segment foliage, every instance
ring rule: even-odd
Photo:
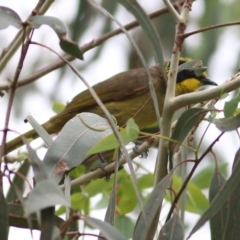
[[[9,31],[20,30],[9,42],[4,42],[0,60],[1,79],[0,92],[6,107],[6,115],[3,121],[2,141],[0,151],[1,160],[0,209],[1,222],[0,233],[1,239],[9,239],[8,232],[14,226],[22,229],[39,230],[41,239],[74,239],[78,238],[109,239],[182,239],[189,232],[188,239],[195,233],[201,233],[200,228],[209,221],[211,239],[240,239],[238,209],[240,182],[239,176],[240,166],[239,160],[240,152],[239,144],[224,146],[216,152],[216,142],[223,142],[226,132],[238,131],[240,125],[238,104],[240,100],[239,95],[240,79],[238,75],[228,74],[229,80],[214,89],[200,91],[176,97],[172,95],[175,89],[170,80],[182,69],[175,66],[181,54],[200,60],[188,63],[182,67],[192,70],[200,75],[207,68],[201,65],[215,66],[207,70],[212,75],[217,74],[227,66],[211,61],[216,54],[221,61],[225,61],[224,53],[219,54],[219,46],[226,47],[221,40],[226,34],[231,35],[229,25],[239,25],[239,22],[229,22],[238,19],[237,1],[226,2],[222,1],[187,1],[179,0],[173,3],[167,0],[163,1],[157,12],[146,14],[150,3],[125,0],[102,0],[101,6],[92,0],[77,2],[70,21],[60,14],[53,17],[45,14],[47,10],[56,9],[52,1],[39,1],[26,20],[22,20],[18,9],[11,6],[0,6],[0,34]],[[12,111],[17,117],[30,109],[31,102],[36,110],[35,98],[29,94],[37,95],[48,102],[47,108],[51,109],[50,103],[57,99],[53,105],[54,111],[59,112],[64,108],[63,99],[67,89],[71,90],[70,98],[79,92],[77,80],[81,79],[80,71],[87,74],[91,73],[91,78],[110,75],[116,70],[115,55],[118,50],[124,55],[120,66],[125,64],[124,68],[135,68],[152,64],[155,56],[159,65],[164,66],[163,60],[172,54],[168,88],[173,90],[167,91],[165,100],[167,109],[162,115],[160,135],[158,125],[141,132],[133,119],[129,119],[125,127],[118,129],[117,119],[111,118],[116,124],[112,126],[108,120],[92,113],[80,113],[67,122],[57,137],[53,139],[38,122],[29,114],[27,119],[46,145],[33,149],[23,137],[27,152],[16,152],[12,155],[5,155],[7,135],[11,132]],[[122,41],[122,25],[118,30],[111,22],[120,23],[131,15],[138,20],[123,26],[131,34],[127,36],[130,42]],[[45,91],[40,79],[46,79],[52,71],[56,71],[55,82],[48,78]],[[136,141],[136,146],[126,154],[123,145]],[[173,115],[179,108],[192,106],[178,115],[177,120],[173,122]],[[226,94],[235,90],[235,95],[225,102],[220,98]],[[189,221],[189,213],[195,213],[200,219],[196,222]],[[232,69],[236,68],[236,48],[232,53]],[[159,156],[152,156],[152,147],[158,145]],[[93,40],[86,43],[86,37],[90,32],[94,32]],[[38,113],[48,112],[43,106],[38,106]],[[228,175],[227,168],[232,160],[232,172]],[[56,35],[55,37],[42,25],[47,25]],[[28,180],[30,169],[33,173],[33,180]],[[112,40],[116,42],[113,48],[106,53],[105,49],[111,49]],[[31,55],[32,46],[40,48]],[[118,21],[115,16],[123,14],[123,19]],[[154,90],[151,95],[155,103],[157,102]],[[33,38],[42,32],[44,37]],[[99,216],[98,211],[104,212],[106,216]],[[155,164],[154,173],[149,166]],[[11,75],[11,83],[5,80]],[[161,230],[156,229],[160,221]],[[189,31],[194,26],[197,31]],[[102,68],[99,74],[98,64]],[[0,111],[4,117],[4,108]],[[92,54],[85,53],[92,49]],[[195,70],[196,63],[200,66]]]

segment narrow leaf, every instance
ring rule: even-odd
[[[2,187],[0,187],[0,235],[2,240],[7,240],[8,238],[8,208],[6,200],[4,196]]]
[[[225,202],[224,204],[218,213],[211,218],[210,221],[211,239],[220,239],[222,238],[225,227],[226,219],[227,221],[228,209],[228,202]],[[210,202],[212,202],[214,198],[220,191],[226,180],[219,171],[218,169],[215,169],[212,179],[209,191],[209,198]],[[218,230],[222,229],[221,230],[221,231]]]
[[[34,29],[38,28],[43,25],[46,25],[52,28],[58,36],[60,40],[60,46],[62,49],[62,50],[79,59],[83,60],[83,55],[80,49],[76,43],[67,38],[67,30],[65,26],[61,20],[57,18],[48,16],[42,16],[36,15],[38,16],[32,16],[29,20],[28,22],[30,27]]]
[[[43,240],[47,240],[52,239],[54,224],[54,213],[55,207],[49,207],[42,210],[41,211],[41,220],[42,224],[41,231],[41,235],[40,239]]]
[[[156,30],[148,16],[136,0],[115,0],[124,6],[127,10],[133,14],[148,37],[154,48],[157,59],[157,61],[160,65],[163,74],[164,73],[165,74],[164,64],[164,60],[161,47],[160,44],[161,41],[159,36]]]
[[[134,119],[132,119],[132,118],[128,120],[126,126],[127,133],[130,139],[132,139],[132,141],[138,138],[139,134],[139,128],[135,122]]]
[[[211,203],[210,207],[208,208],[195,225],[189,235],[188,238],[200,228],[205,223],[210,219],[221,209],[223,205],[231,194],[236,190],[240,183],[240,177],[239,179],[240,173],[240,163],[239,159],[240,159],[239,149],[236,154],[236,164],[231,176],[230,177],[223,186],[221,190],[215,197]]]
[[[147,237],[151,234],[153,237],[155,233],[149,233],[149,230],[153,222],[154,218],[157,213],[160,206],[165,195],[166,191],[170,185],[172,177],[173,171],[172,171],[162,179],[155,187],[151,193],[146,205],[143,210],[143,214],[142,212],[139,217],[134,231],[133,238],[135,240],[147,240]]]
[[[238,239],[240,235],[240,227],[239,229],[240,221],[240,182],[237,187],[228,198],[228,202],[226,204],[227,211],[225,211],[226,217],[224,218],[228,220],[225,221],[225,229],[224,236],[228,236],[226,237],[230,240],[238,240]],[[232,170],[234,172],[238,162],[240,161],[239,154],[240,156],[240,148],[235,155],[235,157]]]
[[[8,203],[8,212],[9,226],[17,227],[20,228],[24,228],[29,229],[28,220],[24,213],[22,205],[18,203]],[[40,230],[40,227],[37,219],[36,214],[31,214],[30,219],[30,220],[32,224],[32,229],[35,229]],[[54,219],[55,226],[60,226],[62,223],[63,225],[64,220],[59,217],[55,216]]]
[[[13,179],[12,182],[13,184],[11,185],[6,197],[8,203],[9,202],[17,199],[17,194],[16,194],[14,186],[17,186],[20,191],[23,191],[24,189],[25,179],[20,177],[19,175],[15,174]],[[30,168],[30,164],[28,160],[26,159],[20,166],[17,172],[21,174],[25,177],[27,176],[27,172],[28,173]]]
[[[62,191],[58,185],[54,182],[52,180],[46,179],[47,180],[43,180],[37,184],[35,188],[31,191],[26,202],[26,208],[25,210],[27,215],[31,214],[46,208],[58,205],[64,205],[70,208],[70,204],[66,199]]]
[[[180,143],[182,143],[185,139],[193,127],[201,121],[208,111],[208,110],[200,108],[191,108],[193,109],[189,109],[182,114],[178,120],[178,121],[175,128],[174,129],[171,138],[172,139]],[[173,142],[170,141],[169,144],[170,151],[173,152],[177,144]]]
[[[29,144],[29,143],[26,142],[27,149],[29,154],[30,162],[32,166],[34,174],[34,178],[37,183],[47,178],[47,173],[46,175],[45,169],[43,163],[38,157],[35,150],[33,150]]]
[[[224,114],[225,118],[231,117],[234,113],[238,106],[238,104],[240,101],[240,94],[236,94],[238,95],[229,101],[225,102],[224,107]]]
[[[115,227],[119,230],[120,230],[121,233],[125,235],[124,236],[128,239],[131,239],[132,237],[133,232],[135,224],[135,223],[131,218],[126,215],[117,215],[115,221]]]
[[[53,141],[51,137],[48,133],[30,114],[27,117],[27,119],[31,125],[36,131],[40,137],[41,137],[48,147],[52,144]]]
[[[67,31],[66,27],[65,26],[61,20],[57,18],[48,16],[42,16],[36,15],[38,16],[34,16],[30,17],[29,21],[28,22],[29,26],[34,29],[41,27],[43,25],[47,25],[52,28],[59,37],[66,35]]]
[[[22,28],[22,23],[21,19],[17,13],[11,9],[6,7],[1,6],[0,9],[0,30],[4,29],[11,25],[19,29]]]
[[[95,114],[91,113],[81,113],[67,122],[47,152],[44,158],[43,162],[48,176],[55,180],[58,184],[61,180],[65,172],[70,170],[80,165],[87,157],[87,152],[96,144],[107,136],[112,133],[112,131],[107,120]]]
[[[69,39],[67,39],[65,35],[63,36],[61,36],[60,41],[60,46],[62,50],[76,58],[79,59],[83,60],[84,58],[83,59],[83,54],[77,44]]]
[[[94,154],[110,150],[113,150],[119,148],[119,143],[115,136],[115,134],[111,134],[105,138],[90,149],[87,154],[88,156]],[[120,130],[120,134],[123,140],[124,144],[127,144],[137,139],[139,135],[139,129],[133,119],[129,119],[127,122],[127,124],[126,128]]]
[[[85,216],[84,219],[84,221],[93,227],[94,227],[100,230],[106,239],[111,240],[126,240],[128,239],[124,236],[123,236],[121,232],[108,223],[102,221],[98,219]]]
[[[184,238],[184,227],[181,221],[181,219],[177,216],[179,215],[174,214],[170,219],[170,220],[165,223],[162,228],[160,232],[160,234],[158,240],[183,240]]]
[[[240,114],[236,115],[236,116],[224,119],[214,119],[213,123],[214,123],[219,130],[223,132],[236,130],[237,129],[240,127]]]

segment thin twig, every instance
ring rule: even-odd
[[[187,33],[185,33],[181,35],[182,38],[186,38],[195,34],[207,31],[214,29],[225,27],[229,26],[240,25],[240,21],[236,21],[232,22],[226,23],[214,25],[207,27],[203,28]]]
[[[15,37],[12,41],[7,48],[4,49],[2,55],[0,59],[0,72],[4,69],[7,63],[17,50],[21,44],[23,40],[25,40],[24,36],[25,37],[28,36],[32,29],[28,27],[26,28],[24,28],[24,34],[22,29],[17,33]],[[32,16],[36,14],[37,13],[40,15],[44,14],[48,9],[54,1],[55,0],[44,0],[46,1],[40,0],[35,7],[30,15],[27,19],[26,21]]]
[[[31,33],[28,37],[30,38],[26,41],[25,45],[24,42],[25,36],[23,33],[22,46],[21,53],[17,67],[15,71],[14,77],[13,80],[9,94],[9,98],[6,115],[5,119],[5,123],[4,125],[2,142],[0,148],[0,160],[5,155],[6,145],[7,136],[9,123],[11,111],[13,105],[13,101],[15,96],[17,82],[19,78],[20,74],[22,70],[23,65],[29,46],[29,40],[31,39],[32,35]],[[2,174],[0,177],[0,185],[2,188]],[[1,161],[0,163],[0,170],[1,168]],[[22,32],[25,33],[25,31]]]
[[[106,172],[110,173],[114,171],[115,167],[115,162],[111,162],[111,163],[104,167],[104,171],[100,168],[99,168],[94,171],[89,172],[78,178],[71,181],[71,189],[75,187],[79,187],[80,186],[88,183],[93,180],[98,178],[102,178],[106,176]],[[156,138],[150,138],[139,146],[138,148],[138,152],[136,154],[136,151],[131,151],[129,154],[130,158],[133,159],[145,152],[150,148],[155,145],[158,141],[158,139]],[[119,167],[125,164],[126,163],[126,159],[125,156],[121,156],[120,160],[119,161]],[[64,189],[64,185],[59,186],[63,189]]]
[[[225,133],[223,131],[212,143],[206,150],[198,160],[196,160],[194,165],[192,169],[187,177],[184,182],[181,188],[175,198],[172,204],[167,217],[166,219],[166,223],[169,220],[173,212],[174,208],[178,201],[181,196],[181,195],[187,186],[187,185],[190,180],[196,169],[199,164],[203,159],[211,150],[213,146],[214,146],[217,141],[219,141],[220,137]]]
[[[55,70],[60,68],[65,65],[66,65],[66,63],[60,59],[54,63],[47,66],[37,71],[29,76],[19,80],[17,86],[17,87],[21,87],[35,81],[41,77]],[[92,41],[80,47],[80,50],[84,53],[88,51],[101,44],[112,37],[122,33],[121,27],[117,29],[112,31],[111,31]],[[168,12],[168,8],[162,8],[148,15],[152,19],[157,17]],[[136,20],[130,23],[123,26],[127,30],[131,30],[139,26],[139,24]],[[0,91],[7,90],[9,90],[11,85],[9,82],[3,82],[5,83],[0,83]],[[183,4],[184,0],[181,0],[176,2],[172,4],[177,8]],[[75,59],[73,56],[67,55],[63,58],[70,62],[74,60]]]

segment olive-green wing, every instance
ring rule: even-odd
[[[118,74],[104,81],[99,83],[93,87],[103,103],[111,102],[116,101],[121,101],[127,98],[130,98],[143,93],[149,90],[149,85],[147,75],[145,69],[134,69],[129,71]],[[87,111],[91,106],[95,106],[96,102],[90,93],[88,89],[73,98],[71,102],[67,105],[63,112],[64,114],[74,112],[78,112]]]

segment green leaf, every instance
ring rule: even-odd
[[[89,183],[89,184],[84,187],[84,192],[88,194],[89,197],[91,197],[95,196],[100,193],[105,192],[105,191],[110,192],[111,188],[111,186],[112,186],[110,182],[107,182],[103,179],[96,179],[98,180],[94,180]]]
[[[208,199],[206,197],[203,193],[200,188],[199,188],[194,184],[191,182],[190,181],[187,187],[187,199],[189,199],[189,204],[187,200],[187,202],[186,209],[188,209],[188,207],[190,204],[195,208],[196,212],[201,214],[202,213],[206,210],[209,205]]]
[[[134,140],[138,138],[139,134],[139,128],[135,122],[133,118],[132,118],[128,120],[126,126],[127,133],[129,137],[129,138]]]
[[[68,207],[70,207],[70,203],[68,202],[63,194],[62,190],[60,188],[56,183],[49,179],[47,179],[39,182],[36,186],[30,193],[27,200],[26,199],[25,211],[27,215],[34,213],[43,209],[58,205],[64,205]]]
[[[121,181],[121,185],[118,185],[118,189],[119,188],[117,193],[118,201],[117,208],[119,213],[122,215],[132,212],[136,207],[138,202],[136,196],[132,183],[133,182],[129,179],[122,182]]]
[[[207,114],[208,110],[200,108],[191,108],[193,109],[189,109],[182,114],[178,120],[176,126],[173,131],[171,138],[172,139],[180,143],[182,143],[185,139],[193,127],[201,121],[206,114]],[[174,150],[177,145],[178,144],[170,141],[169,144],[169,148],[171,153],[173,153]]]
[[[91,113],[80,113],[66,123],[59,134],[50,147],[47,152],[43,160],[44,165],[48,176],[55,180],[58,184],[63,177],[64,173],[78,166],[84,162],[87,158],[87,153],[93,146],[112,133],[112,131],[107,120],[95,114]]]
[[[98,219],[93,218],[85,216],[83,219],[84,221],[93,227],[99,229],[106,239],[111,240],[127,240],[127,238],[123,236],[123,234],[118,230],[108,223],[102,221]]]
[[[137,179],[139,190],[142,190],[153,187],[154,179],[154,178],[153,174],[149,173],[150,174],[146,174],[142,176]]]
[[[114,226],[115,226],[115,222],[116,206],[117,199],[116,192],[117,192],[116,189],[116,181],[113,182],[115,183],[112,186],[112,190],[110,196],[110,198],[107,205],[107,208],[104,219],[104,222],[107,222]],[[101,240],[100,236],[98,239],[99,240]],[[115,179],[116,180],[117,175],[116,177],[115,175]],[[100,234],[101,236],[101,231]]]
[[[89,150],[87,154],[88,156],[94,154],[102,152],[119,148],[119,143],[114,134],[111,134],[98,143]],[[127,144],[133,141],[138,138],[139,134],[139,130],[138,127],[133,120],[134,119],[129,119],[127,123],[127,127],[123,129],[120,130],[120,134],[123,140],[124,144]]]
[[[209,188],[212,176],[214,172],[215,168],[214,166],[208,166],[204,168],[192,178],[191,182],[193,183],[201,189],[204,189]],[[219,163],[218,167],[221,173],[222,173],[226,174],[228,165],[228,163]]]
[[[56,103],[55,101],[52,107],[52,109],[56,114],[62,112],[64,109],[66,105],[60,102],[56,101]]]
[[[17,13],[11,9],[6,7],[1,6],[0,9],[0,30],[4,29],[11,25],[19,29],[22,28],[22,23],[21,19]]]
[[[69,39],[66,38],[66,36],[62,36],[60,39],[60,46],[62,50],[76,58],[79,59],[83,60],[84,58],[83,59],[83,54],[77,44]]]
[[[38,134],[43,140],[46,144],[48,146],[50,146],[53,142],[52,138],[51,137],[45,129],[35,120],[31,114],[28,114],[27,119],[28,121]]]
[[[213,122],[218,129],[223,132],[236,130],[237,129],[240,127],[240,114],[236,115],[236,116],[225,119],[214,119]]]
[[[219,193],[217,194],[211,203],[210,206],[204,213],[195,225],[190,233],[188,238],[194,233],[206,222],[210,219],[221,209],[223,205],[231,194],[236,190],[240,183],[240,177],[239,179],[240,173],[240,159],[239,161],[240,156],[239,151],[240,153],[240,149],[239,148],[235,155],[236,164],[233,171],[231,176],[230,177],[226,182]]]
[[[43,16],[38,15],[34,16],[31,16],[29,20],[28,21],[29,26],[34,29],[36,29],[42,26],[42,25],[46,25],[52,28],[58,36],[60,38],[64,35],[68,34],[67,33],[67,30],[65,26],[61,20],[57,18],[48,16]]]
[[[128,216],[124,215],[117,215],[115,218],[115,226],[127,239],[131,239],[133,232],[135,224]]]
[[[170,185],[172,177],[173,171],[171,171],[156,185],[151,193],[147,202],[143,210],[144,214],[142,213],[140,214],[136,225],[134,230],[133,239],[139,239],[137,240],[145,239],[148,237],[152,239],[153,238],[155,233],[153,232],[149,232],[153,223],[153,221],[156,215],[165,195],[166,191]]]
[[[148,37],[153,46],[156,55],[157,61],[160,65],[162,72],[165,78],[164,60],[161,47],[160,45],[161,41],[157,31],[152,23],[152,22],[148,16],[137,1],[135,0],[115,0],[124,6],[127,10],[133,14]]]
[[[6,197],[8,203],[9,202],[17,199],[17,194],[16,194],[14,186],[16,186],[19,190],[23,192],[24,191],[25,179],[21,177],[17,174],[15,174],[13,179],[12,182],[13,184],[11,185]],[[20,165],[19,169],[16,172],[21,174],[22,176],[26,177],[28,173],[30,168],[30,164],[28,160],[25,157],[25,161],[21,164]]]
[[[60,40],[60,46],[62,49],[62,50],[71,55],[79,59],[83,60],[83,55],[80,49],[75,42],[74,42],[67,38],[66,33],[67,35],[67,30],[65,26],[62,22],[62,21],[57,18],[48,16],[42,16],[36,15],[38,16],[32,16],[28,21],[29,26],[34,29],[38,28],[43,25],[46,25],[52,28],[58,36]]]
[[[135,193],[131,178],[130,177],[128,173],[123,169],[118,173],[117,190],[117,210],[119,214],[123,215],[128,213],[132,211],[136,208],[138,202],[137,201],[136,193]]]
[[[80,193],[76,193],[72,194],[71,199],[71,204],[72,208],[77,210],[82,211],[85,213],[83,214],[89,215],[91,206],[91,201],[90,197],[85,194],[86,193],[81,192]]]
[[[25,228],[29,229],[28,220],[23,210],[23,208],[21,204],[15,203],[8,203],[8,212],[9,226],[11,226],[21,228]],[[39,224],[36,214],[31,214],[30,219],[30,220],[32,224],[32,229],[36,229],[39,230],[41,229],[41,225],[40,227]],[[65,221],[59,217],[55,216],[55,224],[56,226],[60,226]]]
[[[220,229],[224,230],[225,228],[226,222],[228,215],[228,210],[229,206],[228,202],[225,202],[225,203],[217,214],[213,216],[210,220],[211,239],[221,239],[223,234],[223,232],[218,230]],[[226,180],[222,175],[217,168],[216,168],[212,177],[211,184],[209,190],[209,198],[210,202],[212,202],[214,198],[221,189],[224,184],[226,181]]]
[[[26,143],[27,148],[29,155],[30,161],[34,174],[34,179],[36,182],[37,183],[43,180],[47,179],[47,175],[45,170],[43,162],[39,159],[37,155],[35,149],[34,151],[28,143]]]
[[[90,197],[85,194],[86,193],[80,192],[76,192],[71,195],[71,207],[76,210],[82,211],[87,215],[89,214],[91,205],[90,204]],[[66,213],[66,209],[63,205],[56,210],[55,214],[58,215],[58,216],[63,214]]]
[[[224,104],[224,114],[225,118],[231,117],[234,113],[238,106],[238,104],[240,101],[240,94],[236,94],[238,95],[232,99]]]
[[[94,205],[93,209],[97,210],[100,209],[106,209],[106,208],[108,205],[109,199],[109,195],[105,193],[100,194],[102,195],[101,199],[98,201],[96,205]]]
[[[42,224],[41,231],[41,235],[40,239],[43,240],[47,240],[52,239],[53,232],[54,226],[54,212],[55,208],[53,207],[48,207],[41,210],[41,226]]]
[[[201,189],[197,187],[194,183],[190,182],[189,181],[187,188],[187,189],[186,210],[190,212],[199,214],[206,210],[209,204],[208,205],[208,201],[204,194],[202,193]],[[173,176],[173,181],[172,185],[173,189],[177,192],[179,191],[182,185],[182,179],[178,176],[175,173]],[[169,192],[167,192],[166,199],[168,201],[170,201],[171,198],[170,197]]]
[[[172,217],[165,223],[160,231],[160,232],[158,240],[183,240],[184,238],[184,227],[181,220],[178,216],[179,215],[174,214],[173,217]]]
[[[1,239],[6,240],[8,239],[8,208],[6,200],[4,196],[2,187],[0,187],[0,223],[1,225],[0,229],[0,233]]]

